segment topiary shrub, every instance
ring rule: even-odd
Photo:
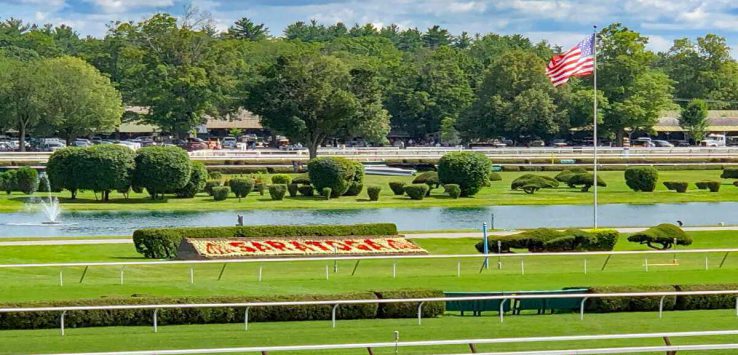
[[[570,177],[569,175],[566,182],[568,186],[573,187],[577,187],[581,186],[581,192],[587,192],[594,184],[594,178],[593,174],[586,172],[582,173],[572,173]],[[598,174],[597,179],[597,186],[602,187],[606,187],[607,185],[602,178]]]
[[[271,177],[271,180],[272,184],[280,184],[289,185],[291,182],[291,178],[289,175],[285,174],[276,174]]]
[[[488,176],[488,180],[491,182],[498,181],[502,181],[502,178],[500,174],[496,172],[492,171],[491,170]]]
[[[412,182],[414,184],[426,184],[429,188],[426,196],[430,196],[432,190],[440,185],[439,184],[438,173],[434,171],[430,171],[419,174]]]
[[[394,182],[389,182],[389,186],[392,191],[393,191],[394,195],[399,196],[404,195],[405,191],[404,188],[406,184],[405,182],[393,181]]]
[[[182,198],[192,198],[196,196],[196,194],[204,189],[207,181],[208,173],[206,168],[204,164],[201,162],[194,161],[196,162],[192,162],[192,168],[189,181],[184,187],[176,191],[176,196]]]
[[[381,188],[382,187],[373,185],[367,187],[367,193],[370,200],[371,201],[378,201],[379,199],[380,194],[381,190]]]
[[[296,197],[298,194],[298,189],[301,186],[295,183],[292,183],[288,185],[287,186],[290,197]]]
[[[461,194],[461,190],[458,184],[445,184],[444,187],[445,191],[450,197],[454,199],[458,199],[459,198]]]
[[[534,189],[549,188],[557,188],[560,183],[553,178],[543,175],[528,174],[524,174],[515,179],[511,183],[511,189],[516,190],[521,189],[527,185],[529,189],[536,188]]]
[[[47,162],[46,167],[46,173],[48,177],[52,191],[59,191],[66,188],[71,194],[71,199],[76,199],[76,195],[79,188],[79,181],[78,177],[74,172],[78,170],[76,165],[79,160],[80,156],[83,152],[83,148],[71,147],[67,147],[58,150],[52,153]]]
[[[708,190],[711,192],[719,192],[721,186],[721,182],[717,181],[710,181],[704,180],[706,181],[700,181],[695,183],[696,187],[701,190]]]
[[[39,192],[51,192],[51,189],[49,180],[47,175],[45,174],[40,174],[39,177],[38,189],[36,190]]]
[[[355,162],[345,158],[339,157],[319,157],[311,160],[308,164],[308,172],[310,180],[317,190],[321,191],[325,188],[331,188],[331,197],[337,197],[341,196],[348,191],[349,187],[355,182],[360,183],[363,178],[363,167]]]
[[[271,197],[272,200],[283,200],[283,199],[287,192],[287,185],[283,184],[273,184],[268,187],[269,193]]]
[[[405,192],[411,199],[416,200],[422,200],[426,195],[429,189],[427,184],[412,184],[404,187]]]
[[[212,195],[215,201],[221,201],[227,199],[228,196],[231,190],[230,187],[226,186],[217,186],[212,188]]]
[[[266,185],[263,183],[256,183],[255,186],[256,192],[257,190],[261,197],[265,195],[266,188]]]
[[[304,196],[310,197],[314,196],[314,187],[311,185],[300,185],[298,188],[299,193]]]
[[[301,174],[297,176],[292,180],[293,185],[294,184],[303,185],[310,185],[311,183],[308,175],[306,174]]]
[[[473,196],[488,182],[489,174],[491,170],[491,162],[484,154],[472,152],[452,152],[444,155],[438,162],[438,175],[440,183],[444,184],[458,184],[461,189],[461,196]]]
[[[213,188],[223,186],[223,182],[220,180],[207,180],[204,185],[203,189],[209,196],[213,196]]]
[[[327,200],[331,198],[333,194],[332,191],[333,190],[329,187],[326,187],[319,191],[321,191],[321,196],[322,196]]]
[[[647,192],[651,192],[655,190],[658,179],[658,171],[656,168],[648,166],[640,166],[638,167],[630,167],[625,170],[624,174],[626,185],[634,191],[638,192],[640,191]]]
[[[726,179],[738,179],[738,167],[724,167],[720,177]]]
[[[210,171],[208,174],[208,179],[213,180],[222,180],[223,176],[223,174],[219,171]]]
[[[188,155],[183,149],[176,147],[152,146],[139,149],[135,158],[135,169],[133,175],[133,185],[146,188],[152,198],[163,198],[164,193],[176,191],[186,185],[190,178],[192,166]]]
[[[352,182],[347,190],[343,195],[346,196],[357,196],[362,192],[364,187],[363,183],[353,181],[355,182]]]
[[[673,190],[678,192],[679,193],[684,193],[687,191],[688,187],[688,183],[683,181],[667,181],[662,184],[669,190]]]
[[[675,240],[677,245],[682,245],[687,246],[692,244],[692,238],[685,233],[680,227],[672,224],[660,224],[644,231],[636,233],[628,237],[628,241],[646,245],[651,248],[661,250],[665,250],[673,248]]]
[[[17,170],[10,170],[0,174],[0,183],[2,190],[6,192],[9,196],[16,188],[16,178]]]
[[[575,251],[612,251],[619,237],[619,233],[615,230],[603,229],[591,231],[587,231],[576,229],[569,229],[562,231],[546,228],[539,228],[508,236],[491,237],[488,239],[489,245],[489,252],[498,253],[498,240],[500,243],[500,252],[506,253],[513,249],[526,249],[530,252],[552,252]],[[482,241],[474,245],[479,252],[483,252],[484,248]]]
[[[536,183],[530,183],[525,185],[520,188],[522,190],[527,194],[533,194],[543,187],[541,186],[543,185]]]
[[[25,194],[30,195],[34,193],[38,189],[39,181],[38,173],[35,169],[25,166],[17,169],[15,176],[15,190],[19,191]]]
[[[237,178],[235,179],[231,179],[229,182],[230,189],[239,200],[240,202],[241,198],[247,197],[252,191],[254,186],[253,179],[245,178]]]

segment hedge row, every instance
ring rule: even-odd
[[[590,298],[586,305],[586,311],[600,313],[658,311],[661,296],[654,297],[608,298]],[[664,310],[693,310],[716,309],[727,309],[735,307],[736,295],[678,295],[676,296],[667,296],[664,300]],[[659,292],[692,291],[731,290],[738,289],[738,284],[717,284],[713,285],[685,285],[661,286],[615,287],[597,287],[588,289],[592,293],[617,293],[640,292]]]
[[[226,303],[331,300],[438,297],[443,295],[442,291],[432,290],[399,290],[352,293],[336,295],[301,295],[287,296],[241,297],[160,298],[146,297],[116,298],[23,303],[4,303],[0,306],[4,308],[25,307],[50,307],[151,304]],[[137,310],[113,310],[69,311],[64,318],[66,328],[113,326],[143,326],[152,324],[152,310]],[[158,325],[234,323],[244,322],[244,307],[224,307],[222,308],[198,308],[164,309],[158,310]],[[253,307],[249,309],[249,322],[259,322],[331,320],[332,305]],[[342,305],[337,308],[337,319],[413,318],[417,316],[417,303],[367,304]],[[28,329],[59,328],[60,312],[20,312],[0,314],[0,329]],[[423,317],[437,317],[444,313],[446,305],[442,302],[423,304]]]
[[[284,225],[217,227],[150,228],[140,229],[133,232],[133,240],[137,251],[148,258],[164,259],[176,257],[178,246],[183,238],[221,238],[244,237],[284,237],[307,236],[374,236],[397,235],[397,229],[396,224],[384,223],[376,224],[338,225]]]
[[[611,251],[617,242],[619,234],[616,230],[602,229],[591,231],[587,231],[575,229],[569,229],[562,231],[546,228],[540,228],[522,232],[514,235],[506,236],[490,236],[488,239],[488,249],[490,253],[498,253],[498,241],[501,252],[508,253],[512,249],[526,249],[530,252],[550,252],[573,251]],[[484,243],[481,241],[474,245],[479,252],[484,252]]]

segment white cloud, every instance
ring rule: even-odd
[[[87,0],[107,13],[124,13],[136,8],[156,8],[170,6],[174,5],[174,0]]]

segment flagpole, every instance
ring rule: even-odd
[[[593,225],[594,229],[598,229],[598,183],[597,185],[598,177],[598,147],[597,130],[598,125],[597,86],[597,27],[596,24],[593,28],[593,58],[594,56],[593,79],[594,96],[593,105],[594,110],[593,137],[593,184],[594,188],[593,209]]]

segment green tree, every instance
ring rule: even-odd
[[[0,125],[9,128],[15,128],[19,133],[20,151],[25,151],[25,144],[27,135],[32,132],[41,124],[46,104],[44,97],[44,83],[47,79],[40,72],[40,61],[24,62],[16,60],[10,60],[0,57]]]
[[[124,110],[120,94],[111,84],[108,78],[102,75],[92,66],[80,59],[71,57],[59,57],[45,61],[41,71],[44,78],[44,114],[49,124],[70,144],[75,138],[101,132],[111,132],[120,124],[120,120]]]
[[[603,119],[603,128],[615,134],[617,144],[622,144],[623,138],[627,130],[632,132],[638,129],[650,129],[664,110],[672,107],[672,81],[662,72],[651,68],[656,58],[654,54],[646,50],[647,38],[615,22],[598,33],[601,39],[598,54],[598,89],[603,91],[609,103],[609,107],[605,112]]]
[[[690,135],[695,141],[699,141],[703,139],[707,125],[706,119],[708,114],[708,107],[706,101],[699,99],[692,99],[682,111],[679,120],[680,126],[688,131]]]
[[[82,154],[72,159],[78,159],[74,164],[75,168],[74,171],[70,171],[78,182],[77,187],[84,190],[91,190],[95,192],[100,192],[103,201],[109,201],[110,192],[114,190],[126,190],[131,186],[132,176],[135,166],[135,155],[134,151],[127,147],[115,145],[97,145],[88,148],[84,148]]]
[[[269,30],[263,23],[257,25],[251,19],[244,17],[237,20],[227,31],[224,35],[227,38],[240,39],[244,40],[257,41],[263,40],[269,38]]]
[[[500,56],[485,72],[484,79],[478,91],[476,100],[460,119],[458,124],[462,137],[469,139],[486,139],[502,136],[513,137],[547,138],[568,127],[568,116],[564,101],[564,91],[555,89],[550,83],[544,72],[545,62],[530,51],[511,50]]]
[[[430,48],[435,49],[441,46],[447,46],[451,44],[453,37],[448,30],[441,27],[437,25],[431,27],[423,34],[422,39],[425,46]]]
[[[153,146],[139,149],[135,158],[135,169],[133,175],[133,186],[144,187],[153,199],[163,199],[163,194],[178,191],[186,186],[191,178],[192,165],[188,155],[185,151],[177,147],[163,147]]]
[[[286,136],[294,142],[304,142],[308,148],[311,158],[316,157],[318,147],[327,138],[346,131],[350,128],[356,135],[386,136],[387,118],[386,112],[378,106],[374,89],[369,88],[371,79],[365,71],[354,71],[355,75],[361,74],[362,82],[356,81],[347,65],[334,57],[314,53],[298,56],[283,56],[263,71],[261,78],[247,88],[249,93],[244,103],[245,107],[260,115],[262,124]]]

